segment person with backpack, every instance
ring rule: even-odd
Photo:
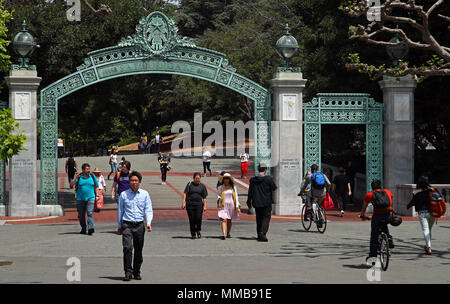
[[[311,189],[308,194],[310,195],[308,201],[308,205],[311,209],[311,204],[315,199],[322,208],[327,193],[330,190],[331,184],[327,176],[323,173],[318,171],[318,167],[315,163],[311,167],[311,174],[306,176],[305,180],[306,180],[301,189],[300,194],[301,195],[306,192],[307,187],[311,184]],[[322,224],[323,219],[319,219],[319,228]]]
[[[208,193],[205,185],[201,183],[201,173],[197,172],[193,174],[193,181],[189,182],[186,186],[184,192],[181,209],[186,209],[188,215],[191,235],[191,239],[201,238],[201,232],[202,218],[203,212],[207,210],[207,199]]]
[[[427,176],[420,176],[415,187],[421,191],[413,195],[413,198],[407,206],[407,210],[408,209],[414,206],[416,211],[418,215],[425,241],[424,251],[427,255],[431,255],[431,230],[437,218],[431,215],[430,204],[431,195],[434,190],[429,184],[429,180]]]
[[[388,224],[390,221],[393,210],[392,206],[393,198],[394,197],[391,191],[387,189],[382,189],[380,180],[374,179],[371,184],[372,191],[366,194],[364,200],[360,216],[361,220],[368,219],[365,215],[366,209],[369,203],[372,203],[373,207],[373,213],[371,221],[370,250],[369,255],[366,259],[366,263],[371,258],[377,258],[378,235],[380,229],[385,232],[388,237],[389,245],[390,248],[394,248],[394,244],[388,228]]]
[[[80,234],[86,234],[86,225],[88,229],[88,234],[91,235],[94,233],[94,218],[93,214],[95,201],[99,198],[98,188],[99,186],[98,182],[95,176],[90,173],[90,165],[86,163],[82,165],[82,171],[77,175],[76,179],[72,180],[71,187],[73,187],[76,183],[76,195],[78,216],[81,228]],[[86,223],[86,212],[87,214],[87,226]]]
[[[110,175],[114,173],[116,175],[118,171],[117,154],[117,150],[113,149],[109,159],[109,165],[111,166],[111,170],[109,174],[108,175],[108,180],[110,179]]]
[[[131,163],[128,161],[124,161],[122,168],[122,170],[115,175],[112,187],[112,193],[111,191],[113,202],[117,197],[117,202],[119,197],[122,192],[129,189],[130,187],[129,181],[129,177],[131,173]]]
[[[158,160],[159,166],[160,164],[161,178],[161,184],[164,185],[166,184],[167,173],[169,170],[169,168],[170,158],[168,154],[159,152]]]
[[[74,178],[75,174],[77,171],[77,163],[75,159],[74,160],[74,155],[75,154],[71,153],[69,158],[66,160],[65,167],[65,171],[68,175],[68,181],[70,185],[71,183],[71,182]],[[74,186],[70,186],[70,189],[74,188],[72,187]]]

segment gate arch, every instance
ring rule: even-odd
[[[115,46],[90,52],[82,65],[78,67],[77,71],[53,83],[41,90],[40,97],[40,121],[41,185],[40,204],[58,204],[57,168],[58,100],[74,92],[94,84],[111,79],[125,76],[141,74],[169,74],[187,76],[204,80],[229,88],[249,98],[254,102],[255,141],[255,168],[260,163],[269,163],[271,144],[271,96],[268,90],[247,78],[237,73],[224,54],[196,46],[192,39],[178,35],[178,28],[173,20],[158,11],[142,18],[137,26],[135,34],[123,39]]]

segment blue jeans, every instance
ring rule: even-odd
[[[86,212],[88,217],[87,219],[87,223],[88,229],[93,229],[94,227],[94,218],[93,213],[95,201],[94,200],[84,201],[77,200],[77,208],[79,221],[82,228],[82,230],[86,231]]]
[[[114,172],[115,175],[117,175],[118,169],[118,164],[116,163],[110,163],[111,168],[111,172],[109,173],[108,177]]]

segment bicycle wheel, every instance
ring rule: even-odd
[[[380,260],[381,266],[383,271],[386,271],[388,267],[390,254],[389,244],[387,235],[385,233],[381,233],[379,237],[379,248]]]
[[[306,231],[309,231],[310,228],[312,223],[312,216],[311,212],[308,212],[306,215],[308,217],[308,221],[306,221],[304,220],[305,216],[306,210],[307,205],[305,203],[302,208],[301,217],[301,221],[303,226]]]
[[[325,209],[322,207],[318,207],[317,210],[318,217],[318,221],[316,222],[317,228],[320,233],[324,233],[326,229],[327,225],[327,218]],[[319,224],[319,222],[322,218],[322,225]]]

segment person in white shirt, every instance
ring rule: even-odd
[[[103,191],[106,190],[106,183],[101,171],[97,168],[95,168],[95,170],[93,172],[97,179],[99,185],[98,190],[98,194],[99,198],[95,201],[94,210],[94,212],[100,212],[100,209],[103,208],[104,200],[104,198]]]
[[[245,148],[240,155],[241,167],[241,178],[246,178],[247,172],[249,165],[249,154],[245,153]]]
[[[159,131],[157,131],[155,137],[156,152],[159,153],[160,151],[160,143],[163,143],[162,137],[160,136]]]
[[[109,163],[111,167],[111,171],[108,175],[108,180],[110,179],[110,175],[114,172],[115,176],[116,175],[118,171],[117,154],[116,150],[113,150],[111,155],[110,156]]]
[[[204,148],[204,151],[202,155],[203,159],[203,163],[204,175],[206,178],[206,170],[208,170],[210,174],[210,176],[212,176],[212,172],[210,168],[211,158],[211,152],[206,148]]]

